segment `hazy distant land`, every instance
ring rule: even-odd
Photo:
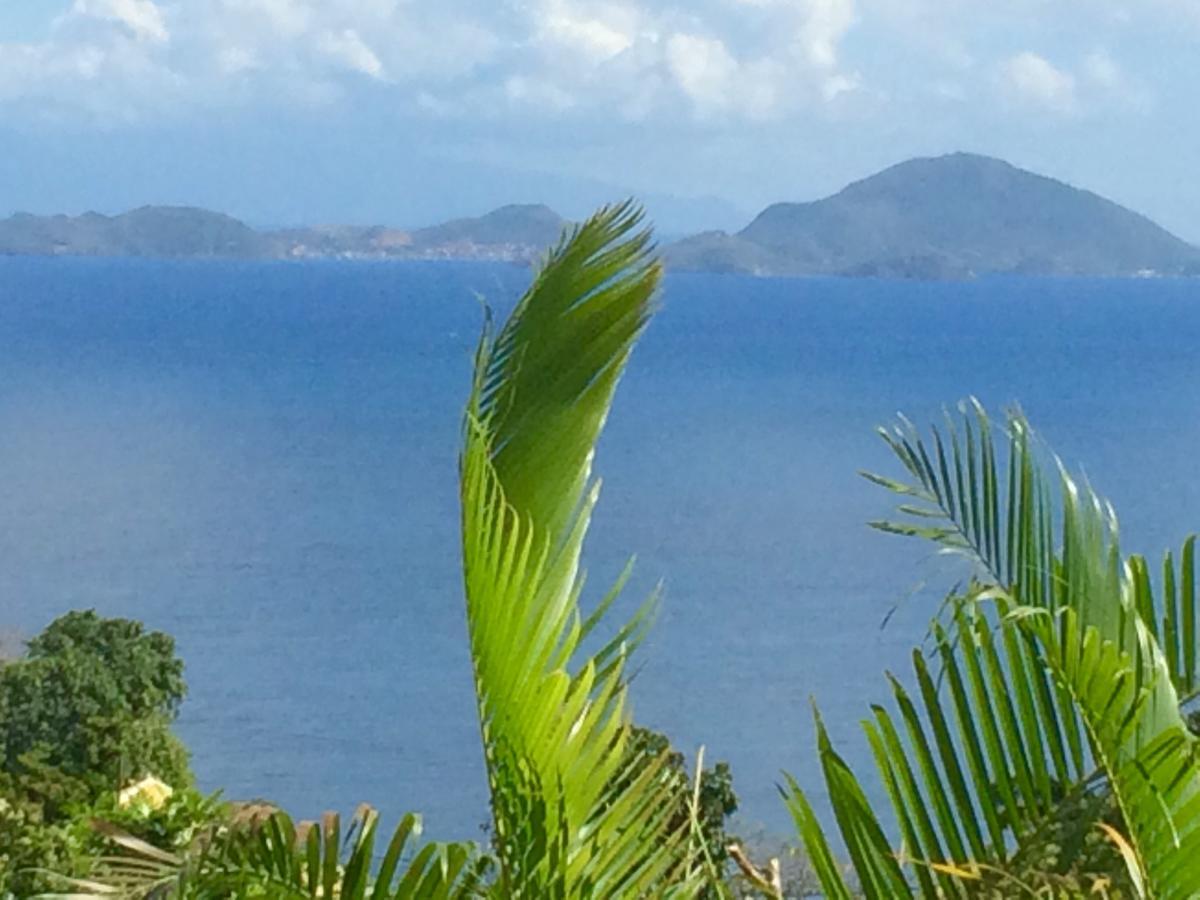
[[[837,275],[942,280],[994,273],[1113,276],[1200,275],[1200,251],[1144,217],[1095,194],[985,156],[959,154],[906,161],[851,185],[833,196],[810,203],[774,203],[738,233],[705,232],[667,246],[664,253],[668,266],[677,270],[774,275]],[[526,263],[539,257],[569,223],[545,205],[511,205],[481,216],[413,230],[376,226],[322,226],[260,231],[224,214],[186,207],[146,207],[113,217],[90,213],[77,217],[18,214],[0,222],[0,255],[62,255],[188,258],[299,259],[471,259]]]
[[[20,213],[0,222],[0,255],[71,255],[125,257],[272,259],[342,258],[347,259],[472,259],[525,262],[537,257],[560,236],[567,221],[542,205],[514,205],[501,208],[478,218],[458,220],[427,228],[408,230],[379,226],[314,226],[260,232],[225,214],[189,207],[145,207],[112,217],[90,212],[81,216],[36,216]]]

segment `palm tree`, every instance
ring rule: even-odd
[[[1131,894],[1168,898],[1200,896],[1200,757],[1179,705],[1197,691],[1194,541],[1185,542],[1179,567],[1168,554],[1156,595],[1144,559],[1120,555],[1115,513],[1091,488],[1072,477],[1056,459],[1052,475],[1045,473],[1028,424],[1018,412],[1007,415],[1003,446],[983,409],[974,403],[926,441],[906,420],[882,434],[908,473],[906,481],[867,476],[902,497],[901,520],[874,523],[883,530],[926,540],[966,560],[968,584],[950,595],[946,611],[930,628],[936,674],[919,650],[912,655],[920,704],[890,675],[898,716],[877,705],[864,725],[900,837],[898,850],[817,717],[818,749],[835,819],[862,893],[869,897],[1014,895],[1059,890],[1114,890],[1120,880]],[[852,895],[809,800],[791,779],[785,797],[829,898]],[[1098,840],[1125,868],[1114,879],[1111,865],[1087,871]],[[1084,864],[1070,872],[1065,854]]]
[[[595,447],[630,352],[652,314],[661,271],[639,209],[629,203],[605,208],[567,233],[546,258],[502,329],[484,326],[464,422],[460,467],[466,612],[481,734],[491,796],[496,873],[486,884],[470,845],[430,845],[399,871],[400,854],[417,827],[407,816],[391,841],[382,869],[372,875],[370,864],[376,816],[358,816],[344,847],[336,816],[301,840],[289,818],[279,813],[256,828],[218,830],[183,857],[163,853],[125,835],[114,836],[127,853],[105,862],[84,887],[97,896],[156,896],[164,890],[188,898],[246,894],[264,884],[286,896],[389,898],[487,896],[557,900],[599,897],[692,896],[711,878],[714,867],[700,860],[693,816],[681,823],[678,810],[689,801],[666,752],[655,758],[627,751],[631,728],[625,676],[626,660],[649,626],[656,601],[654,596],[594,654],[584,655],[580,646],[601,625],[629,570],[587,616],[582,613],[581,552],[600,485],[591,475]]]
[[[563,238],[499,333],[485,332],[476,357],[476,376],[467,411],[461,467],[464,566],[468,622],[482,736],[491,794],[500,896],[540,898],[633,897],[696,889],[690,830],[672,825],[678,786],[664,771],[666,756],[647,766],[625,752],[630,730],[624,672],[628,651],[644,635],[656,599],[652,597],[597,654],[581,658],[580,647],[619,593],[625,575],[588,618],[581,615],[581,550],[600,487],[590,473],[595,446],[632,347],[649,320],[661,272],[638,209],[626,204],[604,209]]]

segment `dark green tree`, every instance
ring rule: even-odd
[[[131,620],[102,618],[91,610],[62,615],[28,644],[26,656],[0,663],[0,898],[7,890],[23,897],[44,886],[33,870],[46,867],[69,874],[85,862],[78,857],[92,841],[85,823],[91,809],[106,802],[111,804],[118,790],[131,781],[151,774],[178,789],[191,789],[192,781],[186,749],[169,730],[185,693],[182,663],[176,654],[173,639]]]
[[[151,773],[169,783],[179,785],[190,782],[185,749],[169,730],[185,693],[182,662],[175,654],[174,640],[163,632],[147,632],[141,623],[124,619],[105,619],[92,611],[71,612],[54,621],[43,633],[29,642],[27,657],[0,667],[0,770],[12,776],[31,776],[50,769],[69,780],[82,781],[90,793],[118,788],[132,778]]]

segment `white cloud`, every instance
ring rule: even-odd
[[[138,40],[160,43],[166,43],[170,37],[162,11],[152,0],[76,0],[69,13],[58,21],[60,25],[68,23],[73,19],[97,19],[119,24],[125,28]]]
[[[0,44],[0,103],[18,106],[26,116],[52,121],[76,118],[81,114],[106,126],[135,120],[147,110],[162,110],[178,98],[183,79],[164,62],[171,38],[164,12],[151,0],[76,0],[68,10],[51,22],[45,41]]]
[[[940,81],[931,85],[930,89],[933,94],[941,100],[959,103],[966,101],[967,97],[967,92],[964,86],[960,83],[948,81]]]
[[[819,94],[827,99],[831,99],[856,88],[859,82],[857,74],[841,71],[841,43],[858,20],[854,0],[730,0],[743,17],[753,10],[763,43],[751,51],[755,56],[764,54],[786,68],[786,75],[803,88],[806,82],[814,84]]]
[[[694,117],[708,122],[781,119],[807,107],[835,103],[861,86],[861,75],[842,62],[842,42],[857,20],[854,0],[491,0],[311,0],[75,0],[44,40],[1,49],[0,95],[44,112],[92,109],[94,93],[113,99],[125,96],[130,115],[185,114],[189,108],[227,105],[332,102],[348,96],[357,78],[389,83],[404,107],[433,114],[495,117],[511,106],[531,114],[554,116],[578,109],[630,119]],[[82,90],[70,80],[81,77],[96,84]]]
[[[627,49],[634,43],[640,17],[634,8],[610,4],[589,9],[567,0],[546,0],[539,8],[537,31],[540,40],[553,47],[580,54],[589,62],[595,63],[609,59]]]
[[[826,69],[832,69],[838,63],[838,44],[856,20],[852,0],[809,0],[808,3],[799,4],[804,13],[800,33],[809,59],[815,64]]]
[[[1120,111],[1140,113],[1153,107],[1152,94],[1145,86],[1129,76],[1118,62],[1105,49],[1095,49],[1069,66],[1056,65],[1033,53],[1025,52],[1003,62],[1000,67],[1001,86],[1007,97],[1019,106],[1074,117],[1096,116]]]
[[[1077,111],[1076,80],[1072,74],[1056,67],[1042,56],[1027,51],[1012,57],[1002,63],[1000,70],[1003,83],[1011,97],[1023,104],[1060,114],[1072,114]]]
[[[261,68],[262,64],[257,55],[252,51],[243,47],[235,46],[228,46],[217,51],[216,60],[219,72],[223,75],[233,75]]]
[[[1127,73],[1124,68],[1102,48],[1089,53],[1084,59],[1081,68],[1081,80],[1094,97],[1094,105],[1099,106],[1116,107],[1137,112],[1147,112],[1154,107],[1154,95],[1143,82]]]
[[[673,77],[686,95],[703,111],[723,110],[730,104],[732,92],[737,88],[738,64],[720,39],[682,33],[672,35],[666,45],[666,63]]]
[[[267,27],[277,38],[294,39],[310,29],[314,18],[310,7],[302,0],[217,0],[212,10],[206,14],[209,19],[219,25],[225,23],[238,26],[250,32],[258,32]]]
[[[317,45],[321,51],[334,60],[343,64],[350,69],[377,79],[383,78],[384,68],[377,55],[362,39],[354,29],[348,28],[338,32],[324,32],[317,38]]]
[[[858,89],[860,85],[860,81],[857,77],[837,74],[828,78],[821,84],[821,92],[823,99],[827,102],[832,102],[841,95],[850,93]]]

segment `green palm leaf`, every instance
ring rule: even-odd
[[[1059,465],[1054,479],[1046,476],[1037,462],[1026,421],[1017,413],[1008,418],[1008,478],[999,478],[992,428],[983,410],[976,403],[948,431],[948,441],[935,431],[931,451],[907,422],[884,436],[916,481],[898,487],[923,505],[901,507],[921,522],[880,523],[884,529],[932,538],[943,547],[966,555],[1019,616],[1021,630],[1035,639],[1039,657],[1061,690],[1067,692],[1087,731],[1090,749],[1121,809],[1134,853],[1145,871],[1147,888],[1158,897],[1183,897],[1200,895],[1200,777],[1196,742],[1180,713],[1178,688],[1195,688],[1193,541],[1185,544],[1179,576],[1167,557],[1164,602],[1155,601],[1144,561],[1120,556],[1115,513],[1088,487],[1079,483]],[[1158,640],[1170,636],[1166,653]],[[1058,544],[1051,539],[1057,519]]]
[[[910,876],[925,896],[960,896],[965,892],[959,872],[980,864],[999,869],[1049,841],[1048,831],[1059,825],[1059,810],[1072,794],[1089,790],[1092,773],[1082,746],[1086,738],[1069,696],[1056,689],[1038,660],[1035,645],[1012,624],[1005,624],[978,606],[978,590],[950,601],[955,613],[950,624],[933,623],[934,661],[915,649],[912,655],[915,694],[889,675],[896,712],[880,704],[872,706],[872,717],[862,723],[899,832],[899,841],[891,843],[848,765],[836,754],[818,718],[818,750],[838,825],[866,895],[874,897],[900,896],[895,881],[899,862],[912,862]],[[828,852],[816,817],[793,780],[785,796],[811,857],[821,860]],[[828,893],[838,896],[846,888],[838,870],[817,871]]]
[[[649,319],[660,273],[638,210],[628,204],[605,209],[568,234],[550,254],[499,334],[485,331],[477,356],[474,387],[467,410],[461,468],[464,564],[468,625],[501,872],[497,889],[503,896],[548,898],[662,895],[671,886],[687,891],[692,864],[688,831],[670,825],[678,788],[657,763],[630,762],[624,754],[629,722],[623,673],[628,650],[645,633],[653,599],[599,653],[581,658],[580,643],[615,597],[620,584],[585,622],[580,612],[580,554],[600,485],[590,475],[594,449],[630,351]]]
[[[157,897],[184,900],[224,900],[231,897],[269,897],[275,900],[311,900],[334,897],[344,900],[461,900],[480,895],[480,885],[488,862],[469,844],[426,844],[414,853],[409,848],[422,829],[419,816],[407,814],[394,831],[376,871],[375,851],[379,817],[375,809],[360,807],[343,835],[341,817],[330,812],[320,822],[297,825],[281,811],[257,822],[216,827],[201,836],[191,848],[171,854],[103,823],[96,823],[124,853],[98,860],[93,876],[84,881],[64,879],[73,889],[69,894],[47,895],[46,900],[98,900],[150,900]]]
[[[866,477],[901,495],[903,519],[874,523],[882,530],[932,540],[944,551],[967,557],[974,586],[967,597],[952,599],[953,620],[933,622],[931,635],[942,668],[935,678],[920,653],[913,653],[920,705],[893,679],[898,718],[879,706],[865,728],[895,815],[903,851],[894,855],[914,860],[915,886],[926,896],[970,895],[995,872],[1038,847],[1076,801],[1106,789],[1116,802],[1127,836],[1117,847],[1134,864],[1131,883],[1160,898],[1200,896],[1200,773],[1196,743],[1179,711],[1179,690],[1194,690],[1196,680],[1193,541],[1186,542],[1178,570],[1169,555],[1164,567],[1162,600],[1156,600],[1145,561],[1121,558],[1113,510],[1060,466],[1051,478],[1039,466],[1030,430],[1022,415],[1010,414],[1005,428],[1007,460],[997,446],[997,435],[983,409],[974,402],[926,441],[907,420],[882,434],[912,478],[904,483],[872,474]],[[826,778],[840,829],[868,897],[895,893],[887,840],[848,769],[834,771],[826,761]],[[809,851],[818,859],[829,848],[807,801],[793,784],[788,801]],[[846,886],[835,869],[820,870],[828,894],[840,897]],[[828,737],[818,730],[822,760],[830,757]],[[994,616],[980,604],[993,600]]]

